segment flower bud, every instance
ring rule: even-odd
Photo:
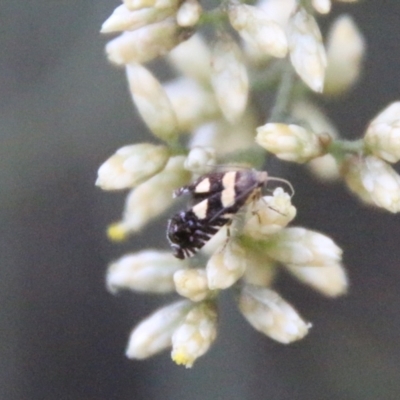
[[[192,32],[179,27],[173,19],[167,19],[160,22],[148,25],[134,31],[125,32],[107,43],[106,48],[107,55],[110,61],[118,65],[123,65],[133,63],[145,63],[157,57],[165,54],[180,43],[188,38]]]
[[[196,306],[187,314],[185,319],[175,331],[172,337],[172,351],[171,356],[174,362],[179,365],[184,365],[188,368],[192,367],[194,362],[198,358],[206,353],[216,337],[217,333],[217,312],[215,306],[211,303],[205,302]]]
[[[173,7],[161,9],[153,8],[154,7],[139,9],[141,10],[133,11],[129,10],[123,3],[115,9],[113,13],[103,24],[101,29],[101,33],[108,33],[122,31],[132,31],[153,23],[161,21],[172,15],[176,11],[176,7]]]
[[[193,79],[201,83],[208,84],[210,80],[211,70],[211,56],[210,51],[207,45],[200,35],[197,33],[192,37],[175,48],[169,53],[168,58],[172,65],[184,75]]]
[[[246,267],[246,250],[233,240],[231,239],[223,248],[212,255],[207,264],[206,269],[208,283],[208,287],[212,290],[219,289],[225,289],[233,285],[237,280],[241,278],[245,271]]]
[[[348,280],[344,267],[339,263],[319,267],[311,266],[301,266],[285,265],[286,268],[300,281],[306,284],[326,296],[331,297],[336,297],[344,294],[347,292],[348,284]]]
[[[138,324],[131,333],[126,351],[127,358],[140,359],[147,358],[171,346],[171,338],[173,333],[177,327],[182,321],[190,310],[193,305],[189,300],[184,300],[173,303],[158,310]]]
[[[342,251],[329,237],[317,232],[298,227],[285,228],[271,237],[271,244],[268,248],[268,256],[284,264],[290,264],[302,266],[310,266],[317,267],[335,264],[341,261]]]
[[[315,133],[324,135],[328,134],[331,138],[335,138],[339,136],[336,128],[330,120],[321,109],[320,109],[314,104],[310,102],[302,100],[296,102],[292,105],[291,114],[293,118],[302,122],[302,124],[309,127]],[[340,177],[338,164],[334,157],[330,154],[326,154],[324,155],[310,160],[307,165],[315,176],[324,181],[332,181],[337,179]]]
[[[211,293],[208,287],[207,277],[204,269],[192,269],[182,270],[184,269],[176,271],[173,278],[177,293],[195,302],[203,301]]]
[[[334,95],[338,95],[351,88],[358,80],[365,52],[365,40],[353,20],[349,15],[341,15],[334,23],[329,31],[327,43],[327,65],[324,89],[324,94]]]
[[[215,148],[217,153],[221,155],[237,151],[239,152],[254,146],[254,131],[256,128],[256,120],[253,114],[247,111],[246,111],[242,118],[235,125],[230,125],[226,120],[222,119],[203,125],[196,129],[192,137],[190,144],[191,147],[197,146],[206,147],[211,147]]]
[[[331,0],[312,0],[312,5],[317,12],[321,14],[327,14],[330,12],[331,8]]]
[[[197,0],[185,0],[181,5],[177,13],[176,18],[178,25],[184,27],[193,27],[198,22],[202,12],[202,8],[200,4]]]
[[[98,171],[98,177],[95,184],[105,190],[114,190],[131,188],[145,181],[153,176],[164,168],[169,158],[169,150],[164,146],[159,146],[146,143],[126,146],[121,148],[101,165]]]
[[[311,325],[305,322],[293,307],[283,299],[275,292],[269,289],[251,285],[246,285],[241,292],[239,300],[239,306],[240,310],[249,323],[257,330],[277,341],[286,344],[302,339],[308,332]]]
[[[240,35],[243,39],[251,44],[258,49],[259,52],[269,54],[275,57],[282,58],[286,56],[288,47],[287,39],[283,30],[278,24],[269,18],[268,14],[256,7],[242,4],[238,4],[229,6],[228,14],[231,25]]]
[[[145,68],[138,64],[131,64],[126,66],[126,71],[130,90],[132,94],[132,98],[136,105],[141,116],[154,135],[165,141],[171,141],[177,138],[177,128],[178,128],[176,116],[169,99],[163,88],[156,78]]]
[[[303,8],[299,8],[290,19],[287,30],[290,54],[291,61],[295,70],[304,82],[315,92],[322,92],[324,84],[324,78],[327,61],[324,47],[322,41],[322,36],[317,23],[312,15],[307,13]]]
[[[150,8],[152,7],[157,9],[161,9],[175,7],[178,5],[179,1],[175,0],[123,0],[123,2],[126,8],[132,11],[140,9],[149,7]]]
[[[291,14],[292,14],[297,4],[297,0],[262,0],[257,2],[257,8],[261,9],[267,14],[269,18],[277,23],[284,29],[286,29],[287,24]]]
[[[188,170],[197,174],[202,175],[206,173],[210,170],[210,166],[215,165],[216,159],[216,153],[214,148],[208,147],[193,147],[190,151],[185,161],[184,168]]]
[[[373,119],[368,128],[364,139],[366,146],[374,155],[390,163],[397,163],[400,159],[400,102],[394,102],[384,109],[377,117]]]
[[[236,122],[242,115],[246,107],[247,103],[249,87],[249,82],[246,68],[243,62],[243,58],[239,46],[227,35],[223,37],[221,36],[214,46],[212,56],[212,68],[211,83],[219,105],[225,118],[232,123]]]
[[[298,125],[288,125],[280,123],[268,123],[265,125],[257,128],[256,142],[267,150],[273,153],[279,158],[289,161],[303,163],[320,156],[325,152],[321,136]]]
[[[276,233],[288,225],[291,220],[293,220],[296,215],[296,208],[292,205],[290,196],[281,188],[276,188],[273,193],[273,196],[265,196],[259,200],[257,202],[252,209],[250,218],[249,216],[246,221],[243,231],[243,233],[257,239],[265,239],[265,236]]]
[[[400,177],[393,168],[380,159],[373,156],[361,157],[355,156],[348,159],[343,166],[343,171],[344,177],[349,188],[361,198],[365,202],[369,204],[374,204],[391,212],[396,213],[400,211]]]
[[[132,11],[140,9],[154,6],[157,0],[123,0],[123,2],[126,8]]]
[[[186,78],[178,78],[165,84],[164,89],[169,99],[176,116],[179,131],[184,132],[189,132],[196,128],[200,125],[220,115],[220,110],[214,95],[211,91],[207,91],[205,88],[194,81]]]
[[[172,193],[177,188],[182,186],[188,182],[190,178],[190,173],[183,168],[185,157],[180,156],[171,157],[163,171],[153,177],[133,190],[128,196],[126,201],[123,219],[118,225],[113,225],[114,232],[118,235],[121,231],[120,237],[125,238],[128,232],[134,232],[138,231],[148,222],[162,213],[172,205],[173,201]]]
[[[106,282],[108,290],[114,293],[121,289],[128,289],[136,291],[145,292],[164,293],[173,291],[175,289],[173,278],[175,272],[185,267],[186,263],[176,259],[170,252],[163,252],[155,250],[145,250],[140,252],[126,255],[112,263],[107,272]]]
[[[266,256],[264,252],[254,251],[249,251],[248,253],[246,269],[243,279],[247,284],[265,287],[270,287],[272,284],[276,275],[277,265],[276,267],[276,262]]]

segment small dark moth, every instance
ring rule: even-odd
[[[231,222],[235,214],[245,205],[261,196],[261,190],[269,178],[266,171],[242,170],[232,171],[224,172],[214,172],[202,176],[193,183],[174,191],[175,198],[184,194],[190,194],[195,204],[189,209],[176,214],[168,221],[167,236],[175,257],[182,259],[193,256],[199,250],[225,225]]]

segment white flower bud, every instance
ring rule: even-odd
[[[192,306],[191,302],[187,300],[183,300],[171,304],[156,311],[137,325],[131,333],[126,351],[127,358],[140,359],[147,358],[171,346],[171,338],[173,333],[177,327],[182,321],[190,310]]]
[[[265,125],[257,128],[256,142],[267,150],[273,153],[279,158],[289,161],[303,163],[320,156],[325,152],[323,144],[325,139],[315,133],[297,125],[288,125],[280,123],[268,123]]]
[[[203,301],[210,293],[208,286],[207,278],[206,273],[204,269],[189,269],[185,270],[179,270],[175,273],[173,277],[177,293],[195,302]]]
[[[264,239],[266,235],[274,234],[288,225],[291,220],[293,220],[296,215],[296,208],[292,205],[290,196],[281,188],[276,188],[273,193],[273,196],[265,196],[258,201],[251,210],[251,215],[246,221],[243,231],[243,233],[255,238]]]
[[[220,110],[214,95],[203,87],[191,79],[183,78],[178,78],[165,84],[164,87],[176,116],[179,131],[184,132],[189,132],[204,123],[220,115]]]
[[[177,259],[169,252],[164,252],[156,250],[145,250],[140,252],[126,255],[112,263],[107,270],[106,282],[108,290],[114,293],[121,289],[128,289],[136,291],[162,293],[174,291],[174,284],[173,277],[175,272],[184,268],[187,263],[181,261]]]
[[[330,12],[331,8],[331,0],[312,0],[312,5],[317,12],[321,14],[327,14]]]
[[[141,8],[154,7],[155,4],[157,0],[123,0],[124,5],[131,11],[141,9]]]
[[[127,8],[132,11],[144,8],[151,7],[159,9],[175,7],[178,5],[179,1],[175,0],[123,0],[123,2],[126,7]]]
[[[242,118],[235,125],[231,125],[225,120],[219,120],[200,126],[193,134],[190,144],[191,147],[198,146],[215,148],[218,154],[225,154],[236,151],[242,151],[251,147],[254,146],[254,131],[256,127],[257,120],[255,119],[254,115],[247,111],[246,111]]]
[[[185,0],[181,5],[177,13],[176,18],[178,25],[184,27],[191,27],[197,24],[202,12],[202,8],[200,4],[197,0]]]
[[[110,238],[117,241],[125,239],[128,233],[138,231],[147,223],[152,219],[158,216],[171,206],[173,202],[172,194],[175,189],[182,186],[188,182],[190,178],[190,173],[183,168],[185,157],[180,156],[170,158],[164,170],[136,188],[131,191],[126,200],[123,220],[120,222],[111,226],[108,233]]]
[[[160,22],[148,25],[134,31],[125,32],[107,43],[106,48],[106,52],[109,60],[118,65],[123,65],[131,63],[145,63],[157,57],[165,54],[180,43],[188,38],[191,33],[184,29],[179,27],[173,19],[167,19]]]
[[[249,82],[247,74],[247,70],[243,62],[243,58],[239,46],[227,35],[223,37],[221,36],[214,46],[212,54],[212,68],[211,83],[221,110],[227,120],[232,123],[236,122],[242,115],[247,105],[249,86]]]
[[[243,277],[244,281],[248,284],[266,287],[270,287],[272,284],[276,274],[276,262],[266,256],[264,252],[253,251],[249,251],[248,254],[246,269],[245,273]]]
[[[356,83],[359,77],[363,59],[365,52],[365,41],[361,33],[352,18],[348,15],[341,15],[334,23],[329,31],[327,45],[327,57],[328,61],[326,70],[324,92],[326,94],[335,95],[340,94],[349,89]]]
[[[348,288],[348,280],[344,267],[339,263],[319,267],[311,266],[301,266],[285,265],[288,270],[300,281],[308,285],[324,295],[330,297],[336,297],[345,294]]]
[[[400,177],[392,167],[380,159],[373,156],[368,156],[364,158],[356,156],[348,160],[345,164],[343,170],[345,180],[351,190],[359,196],[367,203],[374,204],[391,212],[396,213],[400,211]]]
[[[108,33],[122,31],[132,31],[153,23],[161,21],[170,16],[176,11],[176,7],[174,7],[159,9],[151,7],[149,8],[145,8],[135,11],[130,11],[126,6],[122,4],[115,9],[113,13],[103,24],[101,28],[101,33]]]
[[[303,8],[299,8],[297,12],[290,18],[287,32],[288,36],[290,55],[291,61],[295,70],[305,83],[315,92],[322,92],[324,84],[324,78],[327,61],[325,50],[322,41],[322,37],[318,25],[313,16],[307,13]]]
[[[285,30],[290,16],[293,12],[297,4],[297,0],[262,0],[257,3],[257,7],[264,11],[270,19],[276,22]]]
[[[154,135],[165,141],[171,141],[177,138],[177,119],[171,103],[165,91],[157,79],[145,68],[138,64],[131,64],[126,66],[126,70],[129,86],[133,100],[136,105],[141,116]]]
[[[175,48],[169,53],[168,58],[172,65],[183,74],[201,83],[208,84],[210,80],[211,70],[211,56],[210,51],[207,45],[200,35],[195,33],[192,37]]]
[[[383,159],[388,162],[395,163],[400,160],[400,102],[394,102],[384,109],[377,117],[373,119],[368,128],[364,140],[367,147],[375,156]]]
[[[214,148],[208,147],[193,147],[190,151],[185,161],[184,167],[189,171],[193,172],[199,175],[202,175],[210,171],[210,166],[215,165],[216,159],[216,152]]]
[[[283,299],[275,292],[269,289],[250,285],[246,285],[242,290],[239,300],[239,306],[240,310],[249,323],[257,330],[277,341],[286,344],[302,339],[308,332],[311,325],[305,322],[293,307]]]
[[[207,263],[206,268],[208,286],[211,290],[220,289],[225,289],[233,285],[237,280],[241,278],[245,271],[246,267],[246,259],[247,255],[245,249],[233,240],[231,238],[228,243],[220,250],[213,254]]]
[[[312,131],[318,134],[329,134],[330,138],[335,138],[339,136],[336,128],[330,120],[321,109],[319,109],[315,104],[303,100],[295,102],[292,106],[291,113],[292,117],[300,121],[305,125],[310,127]],[[332,181],[337,179],[340,177],[338,164],[334,157],[330,154],[328,154],[315,158],[309,161],[307,165],[315,176],[324,181]]]
[[[316,267],[325,266],[341,262],[342,250],[329,237],[317,232],[298,227],[285,228],[271,237],[271,244],[268,248],[268,256],[284,264],[291,264],[301,266],[311,266]]]
[[[191,367],[197,358],[205,354],[215,339],[217,334],[217,313],[215,307],[210,303],[206,302],[194,307],[187,315],[185,319],[175,331],[172,337],[172,351],[171,356],[174,362],[179,365],[185,365],[187,369]]]
[[[258,8],[250,5],[239,4],[237,5],[231,5],[229,8],[228,13],[231,25],[240,35],[245,41],[250,42],[253,46],[257,48],[259,52],[269,54],[275,57],[282,58],[286,56],[288,48],[286,36],[282,28],[268,16],[265,12]]]
[[[126,146],[121,148],[101,165],[98,171],[98,177],[95,184],[105,190],[114,190],[131,188],[145,181],[153,176],[164,168],[169,158],[169,151],[167,147],[154,145],[146,143]]]

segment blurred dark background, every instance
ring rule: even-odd
[[[111,245],[105,237],[105,226],[120,216],[124,198],[121,194],[102,192],[94,187],[97,168],[116,148],[146,138],[148,134],[134,112],[126,89],[124,73],[106,62],[103,49],[105,40],[98,32],[101,24],[119,2],[109,0],[87,1],[57,1],[35,0],[20,2],[1,0],[0,113],[0,400],[65,400],[186,399],[358,400],[399,399],[400,394],[400,220],[398,216],[365,207],[340,184],[322,185],[301,169],[289,167],[285,175],[296,187],[295,203],[299,211],[296,223],[331,235],[345,250],[344,258],[351,281],[350,293],[342,299],[327,300],[283,275],[279,282],[280,290],[314,326],[306,340],[287,347],[267,339],[250,328],[232,305],[233,299],[228,295],[222,302],[221,327],[216,345],[190,371],[172,364],[167,353],[142,362],[129,361],[123,355],[130,328],[166,299],[135,294],[111,295],[104,289],[104,275],[108,262],[129,250],[165,243],[162,230],[155,224],[126,245]],[[343,100],[329,104],[328,112],[346,136],[355,138],[361,135],[368,121],[390,102],[400,98],[400,1],[384,0],[346,6],[337,4],[326,22],[345,9],[354,16],[368,42],[368,53],[363,77],[355,90]]]

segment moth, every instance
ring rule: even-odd
[[[267,181],[274,178],[268,178],[267,172],[254,170],[232,170],[224,172],[214,172],[203,175],[191,184],[180,188],[174,192],[175,198],[190,193],[194,202],[193,206],[187,210],[177,213],[169,220],[167,230],[167,237],[170,243],[174,256],[180,259],[191,257],[195,254],[225,225],[231,222],[234,216],[245,206],[261,196],[261,192]]]

